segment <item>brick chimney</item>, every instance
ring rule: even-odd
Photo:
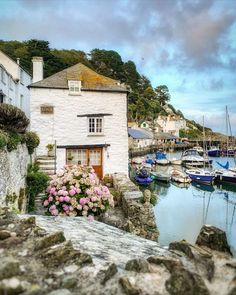
[[[43,58],[41,57],[34,57],[32,58],[33,68],[33,80],[32,82],[34,83],[39,81],[43,79]]]

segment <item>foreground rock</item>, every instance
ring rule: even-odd
[[[4,239],[0,241],[0,294],[44,295],[48,294],[53,295],[122,295],[126,294],[155,295],[161,294],[166,295],[171,294],[182,295],[199,294],[234,295],[236,290],[235,279],[235,268],[236,262],[228,253],[216,251],[190,244],[185,241],[171,243],[170,250],[161,249],[156,242],[143,239],[98,222],[90,222],[82,218],[65,218],[22,216],[18,217],[7,213],[2,212],[0,218],[0,231],[4,231]]]

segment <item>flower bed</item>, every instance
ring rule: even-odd
[[[53,176],[47,189],[47,195],[43,203],[44,206],[47,210],[47,215],[60,216],[87,216],[92,219],[94,215],[98,215],[106,211],[110,206],[114,206],[113,197],[107,187],[101,185],[94,171],[91,167],[79,166],[65,166],[57,175]]]

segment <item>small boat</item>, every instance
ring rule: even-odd
[[[157,180],[164,182],[170,182],[170,174],[166,173],[151,172],[150,175],[151,173],[151,178]]]
[[[211,148],[207,151],[208,155],[208,156],[215,157],[220,157],[221,152],[219,148],[217,147],[209,147]]]
[[[216,170],[215,173],[215,182],[221,183],[222,182],[234,184],[236,184],[236,172],[231,170],[219,169],[221,170]]]
[[[208,171],[203,169],[189,169],[191,170],[186,170],[186,174],[194,181],[202,183],[212,183],[215,177],[215,173],[213,172]]]
[[[166,165],[170,164],[170,161],[166,158],[166,154],[162,152],[158,151],[156,154],[156,164],[161,165]]]
[[[144,185],[150,184],[153,180],[149,175],[150,175],[146,168],[145,167],[141,167],[141,168],[136,170],[136,174],[134,178],[139,184]]]
[[[224,157],[230,156],[228,157],[232,156],[232,158],[235,154],[235,150],[232,146],[232,148],[229,147],[229,148],[222,149],[221,152],[221,156],[226,156]]]
[[[147,157],[147,160],[146,158],[145,163],[153,165],[157,164],[156,163],[156,161],[154,159]]]
[[[204,164],[205,161],[203,157],[199,155],[198,151],[193,149],[189,149],[184,151],[181,158],[182,162],[182,164],[186,167],[202,167],[206,164]]]
[[[170,164],[173,165],[182,165],[182,160],[181,159],[177,159],[173,158],[175,159],[170,160]]]
[[[200,146],[196,146],[191,149],[198,151],[196,152],[200,153],[198,154],[202,156],[204,152],[203,148]]]
[[[143,163],[143,159],[139,157],[135,157],[137,158],[133,158],[131,161],[132,164],[142,164]]]
[[[171,180],[175,182],[182,183],[189,183],[191,182],[191,178],[185,173],[181,171],[174,169],[173,169],[171,173]]]

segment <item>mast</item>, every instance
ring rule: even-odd
[[[204,114],[203,117],[203,151],[204,165],[204,170],[205,168],[205,155],[206,157],[205,152],[206,152],[205,149],[205,129],[204,118]]]
[[[228,110],[226,105],[226,137],[227,135],[226,139],[227,137],[226,146],[226,153],[228,159],[228,148],[229,144],[228,131]]]

